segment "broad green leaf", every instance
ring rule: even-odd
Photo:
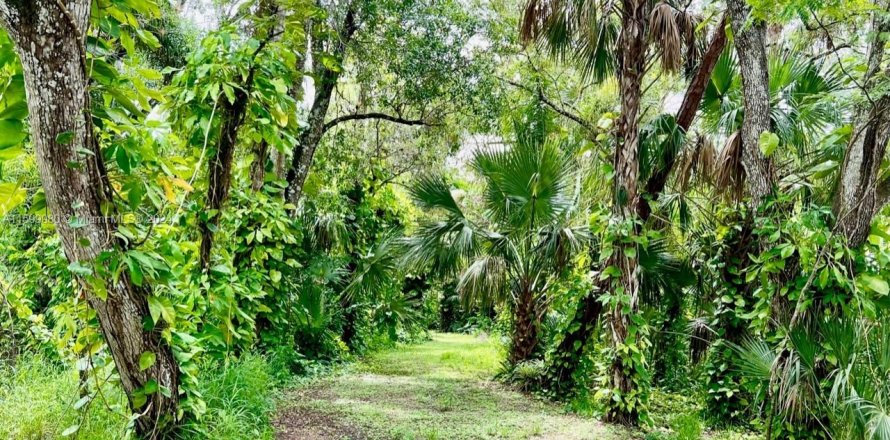
[[[26,190],[16,183],[0,183],[0,217],[4,216],[20,205],[26,200],[27,194]]]
[[[0,120],[0,149],[18,145],[26,138],[27,134],[25,130],[24,125],[20,120]]]
[[[859,278],[864,286],[870,290],[881,295],[885,295],[890,294],[890,284],[885,280],[876,276],[868,274],[862,274]]]
[[[93,274],[92,268],[78,261],[79,262],[73,262],[68,265],[68,269],[73,273],[80,276],[89,276]]]
[[[764,131],[760,136],[759,141],[759,146],[761,151],[765,157],[770,158],[777,148],[779,144],[779,140],[778,136],[774,133],[768,131]]]
[[[146,370],[155,364],[156,360],[156,354],[152,352],[146,351],[141,354],[139,360],[139,365],[140,371]]]

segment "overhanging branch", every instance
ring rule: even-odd
[[[368,113],[343,115],[325,123],[322,132],[326,132],[338,124],[349,121],[374,119],[387,121],[404,125],[415,126],[421,125],[426,126],[436,125],[422,119],[408,119],[383,113],[372,112]]]

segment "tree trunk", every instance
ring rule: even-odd
[[[514,365],[530,359],[539,345],[538,320],[538,308],[534,293],[529,289],[524,289],[519,296],[515,305],[514,316],[514,331],[510,354],[510,363]]]
[[[87,0],[53,1],[49,0],[15,1],[0,1],[0,22],[12,37],[23,65],[30,118],[31,139],[36,153],[38,168],[48,206],[68,260],[90,266],[100,257],[114,256],[120,252],[120,244],[115,237],[117,213],[90,117],[89,79],[86,73],[85,32],[88,27],[91,1]],[[144,322],[150,321],[147,299],[151,289],[134,285],[125,270],[116,280],[106,280],[103,300],[88,282],[82,281],[89,304],[96,312],[102,333],[117,367],[123,389],[130,398],[130,408],[141,415],[136,421],[136,428],[142,435],[151,435],[176,417],[179,392],[179,370],[170,347],[162,338],[158,328],[146,332]],[[145,405],[136,407],[133,396],[150,381],[156,381],[161,390],[150,395]],[[139,369],[139,358],[147,351],[156,354],[156,363],[144,370]],[[69,221],[76,218],[85,224],[76,228]]]
[[[645,57],[647,46],[647,32],[646,25],[649,14],[649,2],[645,0],[622,0],[622,27],[619,43],[619,91],[622,111],[618,126],[618,143],[614,157],[615,173],[614,215],[626,221],[635,221],[640,197],[637,189],[639,166],[639,125],[642,79],[646,70]],[[626,297],[620,304],[613,304],[607,319],[611,345],[616,348],[637,342],[628,342],[631,315],[638,312],[638,304],[640,269],[636,257],[628,255],[619,245],[605,266],[617,266],[620,271],[619,279],[610,286],[614,289],[619,288],[623,290],[623,294],[616,293],[616,297]],[[609,399],[605,416],[606,421],[635,426],[639,420],[639,404],[630,408],[624,404],[627,396],[645,396],[637,393],[638,385],[634,368],[628,366],[624,355],[616,353],[610,365],[610,387],[622,397],[619,402]]]
[[[886,183],[878,185],[881,163],[885,155],[887,142],[890,138],[890,96],[886,95],[878,97],[880,93],[874,90],[878,82],[877,78],[884,56],[884,40],[880,37],[890,31],[890,20],[882,19],[883,11],[877,11],[873,18],[873,40],[870,45],[868,56],[868,64],[863,86],[869,101],[858,108],[854,121],[855,130],[846,150],[833,202],[833,210],[838,227],[851,247],[857,247],[863,244],[869,235],[872,218],[888,200],[885,194],[879,194],[879,190],[886,188]]]
[[[333,92],[340,74],[322,67],[322,72],[319,78],[319,82],[316,86],[315,98],[307,120],[308,127],[300,134],[297,145],[295,146],[291,160],[291,167],[287,173],[287,180],[286,201],[296,205],[302,194],[303,186],[307,177],[317,148],[324,133],[324,120],[327,114]]]
[[[766,39],[766,25],[762,21],[750,19],[751,11],[745,0],[727,0],[728,12],[735,37],[735,44],[742,81],[744,109],[744,117],[741,131],[742,153],[742,163],[745,170],[748,190],[752,199],[752,207],[756,209],[767,195],[772,194],[776,181],[776,173],[771,160],[763,155],[759,146],[759,140],[762,133],[771,130],[769,83],[768,67],[765,43]]]
[[[269,156],[269,148],[268,143],[264,140],[262,140],[254,146],[254,159],[251,165],[250,172],[251,187],[253,191],[257,192],[261,190],[264,184],[266,171],[265,169],[267,160]]]
[[[285,192],[285,199],[294,205],[298,203],[317,148],[325,132],[325,120],[333,93],[339,79],[340,73],[326,67],[318,57],[325,49],[323,40],[313,40],[312,51],[316,57],[313,61],[313,69],[317,78],[315,95],[312,107],[307,121],[308,127],[300,136],[297,144],[294,148],[291,160],[291,167],[287,173],[287,188]],[[330,52],[341,60],[345,57],[346,48],[358,28],[354,1],[347,10],[339,37]]]
[[[221,98],[224,102],[220,113],[222,122],[220,134],[215,153],[209,164],[208,185],[208,191],[205,206],[206,218],[201,219],[199,229],[201,234],[200,259],[202,268],[206,269],[210,264],[214,233],[220,220],[222,207],[228,196],[231,184],[231,171],[237,139],[237,133],[246,116],[248,95],[244,90],[239,88],[235,94],[235,103],[230,103],[225,97]],[[248,83],[244,86],[248,88],[252,78],[248,78]]]
[[[548,379],[548,388],[558,397],[569,398],[574,394],[578,386],[583,386],[583,383],[578,383],[575,373],[584,366],[582,361],[591,338],[595,335],[599,327],[603,304],[599,299],[599,295],[594,292],[589,292],[587,296],[580,302],[573,320],[577,327],[570,327],[548,361],[550,373]]]
[[[718,24],[707,50],[702,59],[698,70],[689,84],[676,118],[676,123],[684,132],[688,131],[698,111],[701,101],[714,69],[727,42],[725,27],[726,17],[724,16]],[[664,166],[656,171],[646,182],[645,192],[652,202],[657,201],[666,185],[676,160],[676,152],[665,149]],[[652,212],[650,204],[645,201],[639,204],[639,218],[644,222],[648,220]]]
[[[214,233],[219,223],[223,205],[227,199],[231,185],[231,173],[235,149],[237,145],[238,132],[247,117],[250,96],[256,70],[255,61],[260,52],[274,35],[275,21],[270,23],[264,22],[277,14],[277,6],[271,0],[260,0],[258,7],[255,26],[252,32],[254,37],[263,40],[253,54],[252,64],[242,86],[234,91],[234,102],[230,102],[227,97],[222,97],[223,102],[220,112],[221,128],[214,156],[211,160],[208,176],[208,192],[205,206],[207,217],[200,219],[199,228],[201,234],[200,257],[202,268],[207,269],[210,265]],[[265,151],[262,160],[256,160],[262,175],[260,189],[264,178]],[[262,141],[263,146],[267,150],[268,146]],[[254,178],[252,168],[250,178]]]

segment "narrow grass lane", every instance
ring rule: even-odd
[[[557,406],[536,400],[490,380],[498,369],[501,358],[494,343],[475,336],[450,334],[434,334],[432,341],[381,353],[357,365],[348,372],[291,392],[285,400],[275,422],[278,438],[306,440],[449,439],[545,439],[550,440],[623,439],[629,436],[595,421],[566,414]]]

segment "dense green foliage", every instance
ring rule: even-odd
[[[890,439],[890,222],[886,149],[890,136],[890,61],[884,53],[890,31],[890,5],[885,1],[622,1],[262,0],[257,2],[136,0],[0,0],[0,403],[0,436],[14,438],[81,437],[272,438],[276,390],[371,356],[361,367],[372,373],[406,371],[439,385],[443,400],[463,398],[437,369],[497,378],[523,392],[555,401],[584,417],[623,424],[650,438],[696,439],[712,428],[747,431],[770,438]],[[70,62],[86,75],[86,86],[52,98],[33,87],[41,76],[24,14],[60,13],[57,47],[70,47]],[[456,355],[436,342],[408,349],[434,331],[484,334],[492,340]],[[43,127],[72,96],[86,96],[81,123],[49,134]],[[486,427],[496,400],[482,391],[471,410]],[[136,336],[113,324],[104,303],[136,320]],[[60,215],[58,200],[71,201],[70,213],[94,205],[101,218]],[[480,426],[434,431],[481,439]],[[549,402],[540,424],[560,421]],[[362,418],[374,411],[361,405],[343,413]],[[94,192],[71,190],[80,181],[97,183]],[[510,410],[509,425],[521,424],[523,413]],[[580,438],[602,426],[587,420]],[[422,435],[399,424],[400,436]],[[108,239],[96,244],[97,224]],[[418,365],[401,365],[414,352]],[[509,437],[492,426],[490,437]]]

